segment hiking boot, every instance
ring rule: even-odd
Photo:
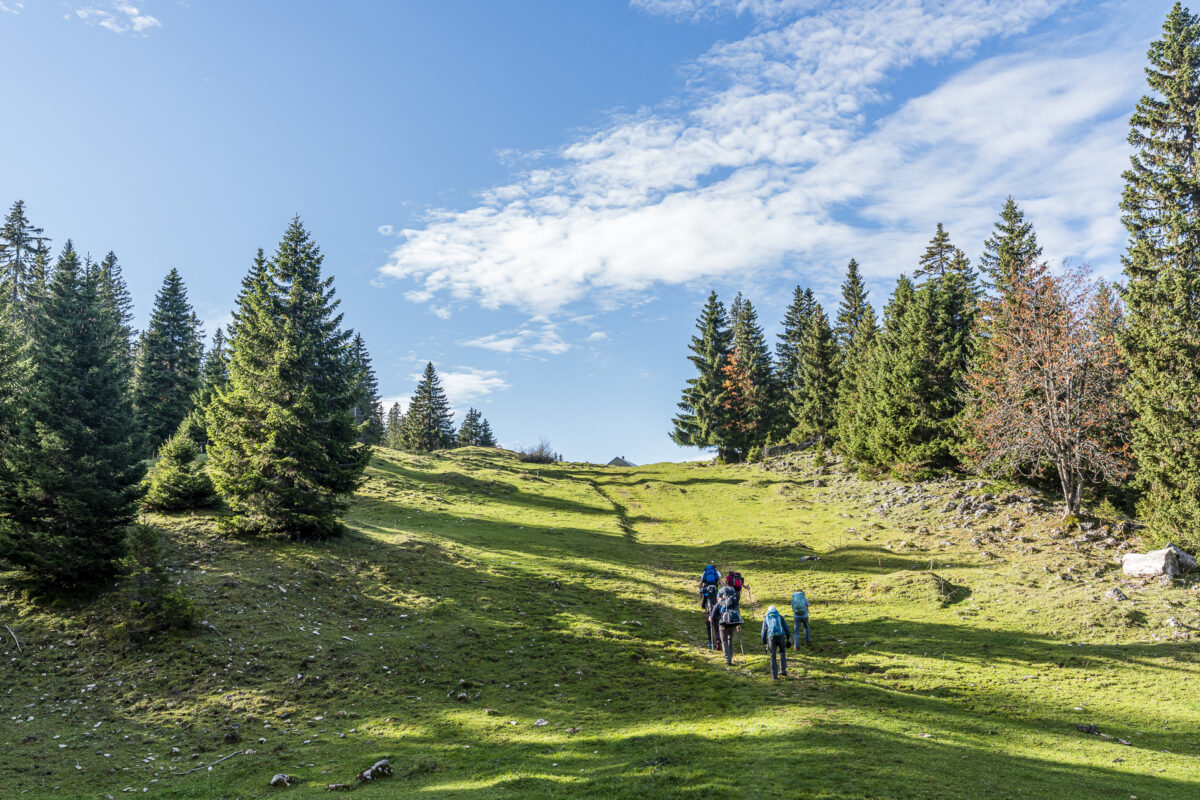
[[[785,671],[781,673],[782,677],[784,677],[784,678],[788,677],[788,673]]]

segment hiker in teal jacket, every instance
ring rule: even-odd
[[[792,639],[792,632],[787,630],[787,621],[778,609],[773,606],[767,609],[767,614],[762,620],[762,645],[770,651],[770,679],[778,680],[781,666],[785,678],[787,678],[787,651],[788,639]]]
[[[792,606],[794,617],[794,647],[799,650],[799,636],[801,627],[803,627],[806,646],[811,644],[809,624],[809,604],[804,592],[798,588],[792,598]]]
[[[761,634],[764,645],[770,652],[772,679],[777,679],[780,672],[787,678],[786,650],[790,643],[791,633],[783,617],[775,605],[770,605],[763,622]]]

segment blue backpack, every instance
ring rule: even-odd
[[[715,585],[719,582],[718,573],[714,565],[709,565],[705,567],[702,578],[702,584],[711,584]]]
[[[808,615],[809,605],[806,597],[803,591],[798,591],[793,594],[792,601],[792,607],[795,614],[799,616],[804,617]]]
[[[780,614],[777,612],[769,612],[766,617],[767,633],[769,639],[784,637],[784,623]]]

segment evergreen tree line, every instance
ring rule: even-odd
[[[497,442],[489,422],[473,407],[468,410],[459,429],[455,431],[452,411],[434,364],[428,361],[406,410],[402,408],[399,402],[395,402],[388,411],[382,441],[384,445],[394,449],[425,452],[455,447],[498,447]]]
[[[87,583],[110,574],[126,550],[126,534],[140,507],[170,511],[224,504],[229,508],[220,523],[237,531],[292,538],[333,536],[341,530],[338,518],[366,466],[370,445],[382,441],[385,420],[364,339],[343,328],[330,278],[321,276],[322,256],[297,218],[292,222],[272,258],[259,252],[244,280],[230,329],[216,331],[209,351],[180,274],[172,268],[162,283],[145,331],[134,331],[132,303],[115,253],[97,262],[81,255],[68,240],[52,264],[49,238],[28,220],[23,202],[12,205],[0,233],[0,561],[64,584]],[[156,458],[145,481],[147,459]]]
[[[688,356],[696,371],[684,387],[671,434],[679,445],[713,448],[726,460],[754,459],[765,445],[798,441],[831,447],[866,468],[912,474],[924,469],[986,466],[1010,474],[1060,474],[1067,512],[1077,512],[1082,481],[1117,482],[1130,475],[1140,517],[1159,538],[1200,546],[1200,172],[1196,168],[1200,136],[1200,18],[1176,2],[1148,53],[1148,94],[1139,101],[1130,121],[1131,161],[1120,206],[1129,238],[1122,285],[1095,284],[1069,269],[1059,276],[1048,272],[1034,228],[1010,196],[974,269],[940,224],[909,277],[901,275],[878,322],[854,260],[848,266],[836,315],[832,321],[810,291],[797,286],[772,358],[752,304],[738,295],[728,309],[713,292],[701,311]]]

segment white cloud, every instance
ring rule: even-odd
[[[586,341],[592,342],[603,341],[610,338],[606,332],[597,330],[592,332],[587,338]]]
[[[0,13],[9,13],[17,16],[24,8],[24,2],[9,2],[11,3],[0,2]]]
[[[88,6],[76,8],[74,14],[76,18],[88,24],[98,25],[118,34],[131,32],[145,35],[145,32],[152,28],[161,27],[161,22],[156,18],[144,13],[137,7],[125,2],[117,1],[105,7]]]
[[[432,314],[440,319],[446,320],[451,318],[452,312],[448,306],[441,306],[431,305],[429,309]]]
[[[409,403],[411,399],[411,393],[391,396],[381,398],[381,403],[384,409],[385,415],[393,404],[399,403],[400,407],[402,413],[406,412]],[[421,375],[416,375],[414,380],[420,379]]]
[[[387,236],[393,235],[394,230],[393,225],[388,224],[378,226],[377,231],[380,235]]]
[[[695,63],[689,112],[646,112],[614,120],[611,126],[561,148],[556,158],[484,193],[474,209],[433,211],[422,228],[406,229],[381,274],[411,282],[405,297],[423,303],[443,294],[492,308],[509,305],[545,316],[586,297],[611,308],[660,283],[678,285],[818,264],[820,270],[840,270],[852,254],[876,277],[908,271],[939,219],[968,252],[979,247],[1006,194],[1015,194],[1037,226],[1048,253],[1100,258],[1121,238],[1116,202],[1125,155],[1123,127],[1140,81],[1143,44],[1074,56],[1070,47],[1048,48],[1042,39],[1031,54],[988,58],[868,123],[869,115],[882,113],[889,80],[910,63],[962,58],[986,38],[1019,32],[1055,11],[1057,0],[950,0],[921,4],[899,0],[843,3],[831,10],[816,1],[769,4],[756,0],[643,0],[636,5],[650,12],[689,16],[717,11],[755,14],[761,27],[742,40],[716,46]],[[530,331],[505,331],[470,343],[506,353],[528,349]],[[818,285],[841,278],[831,272],[811,277]]]
[[[510,385],[497,370],[461,368],[455,371],[448,371],[441,374],[441,380],[447,396],[453,406],[458,409],[473,400],[496,392],[508,389]]]
[[[519,328],[487,335],[460,343],[465,346],[477,347],[503,353],[516,353],[526,355],[560,355],[570,350],[572,346],[561,338],[557,325],[542,318],[536,318],[525,325]]]

